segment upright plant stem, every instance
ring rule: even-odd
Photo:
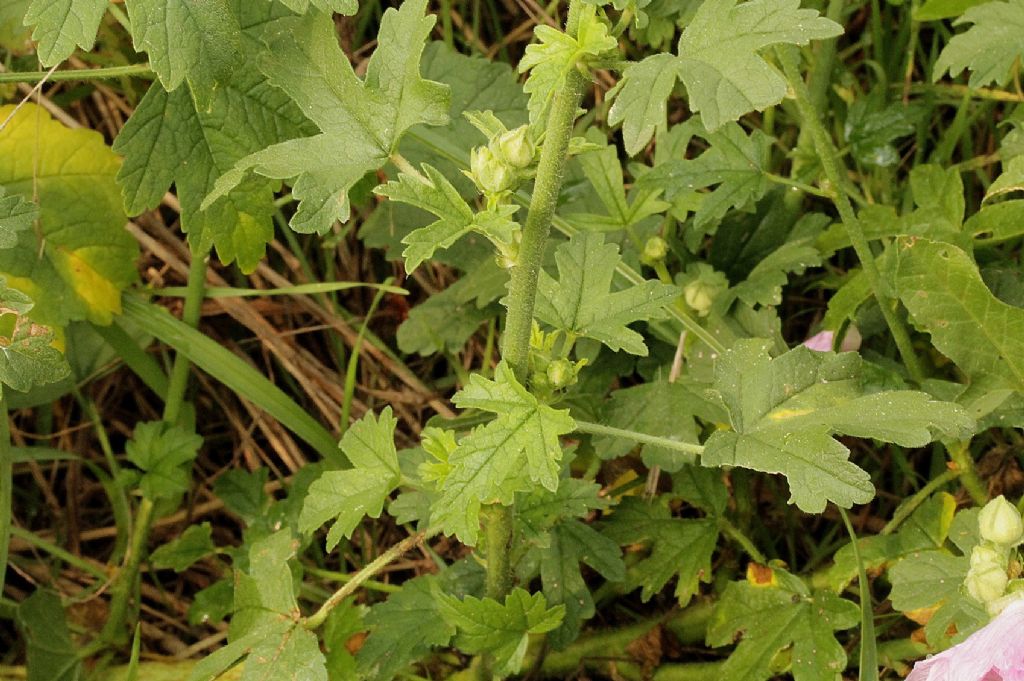
[[[5,397],[0,392],[0,597],[3,593],[6,573],[12,518],[13,484],[13,457],[10,445],[10,433],[8,409]]]
[[[926,376],[914,352],[908,330],[897,315],[893,300],[885,292],[875,258],[861,225],[855,214],[845,187],[843,173],[837,152],[820,118],[818,109],[812,101],[807,86],[799,72],[795,48],[778,48],[779,58],[787,79],[792,87],[803,124],[810,134],[827,179],[831,183],[835,196],[834,203],[871,286],[872,290],[912,380],[920,384]]]
[[[502,340],[502,356],[520,382],[527,383],[529,352],[538,282],[546,244],[562,184],[573,126],[587,79],[577,68],[572,67],[554,96],[549,114],[533,192],[523,230],[518,259],[511,275],[507,318]],[[514,526],[512,507],[494,505],[487,510],[483,550],[487,560],[486,577],[486,596],[501,601],[507,595],[512,583],[511,567],[509,555]],[[567,33],[574,37],[581,7],[580,0],[571,0],[567,23]],[[485,655],[479,668],[479,678],[488,679],[492,676],[493,660]]]
[[[109,616],[100,636],[101,640],[112,643],[121,643],[124,639],[124,624],[132,597],[137,591],[138,572],[144,556],[155,505],[151,499],[144,497],[140,502],[133,521],[131,537],[125,564],[112,589],[112,598]],[[193,254],[189,272],[184,302],[182,321],[192,327],[198,326],[204,294],[207,269],[207,252]],[[169,424],[177,424],[181,418],[191,365],[185,355],[177,354],[172,367],[162,419]]]
[[[545,248],[563,179],[569,141],[586,79],[575,67],[568,74],[563,85],[555,95],[550,112],[533,192],[523,232],[518,261],[512,271],[509,292],[509,306],[502,343],[502,354],[520,382],[525,382],[528,368],[528,357],[538,280]]]

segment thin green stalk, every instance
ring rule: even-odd
[[[193,328],[197,326],[200,318],[202,305],[205,294],[205,286],[208,260],[207,253],[194,253],[191,261],[186,288],[182,322]],[[178,422],[184,405],[191,365],[188,358],[179,353],[175,358],[168,385],[167,396],[164,407],[163,418],[166,422],[174,424]]]
[[[961,478],[961,482],[976,505],[983,506],[988,502],[989,498],[988,490],[978,474],[973,457],[970,451],[970,441],[962,441],[946,445],[950,459],[956,466]]]
[[[154,512],[154,501],[144,496],[140,502],[133,520],[132,532],[125,563],[112,588],[112,598],[108,619],[101,632],[100,640],[112,643],[122,643],[125,639],[124,623],[127,619],[130,603],[136,594],[139,571],[145,553]],[[205,289],[207,266],[207,252],[193,253],[188,276],[182,321],[190,327],[196,327],[200,318]],[[175,358],[168,383],[167,396],[164,404],[163,421],[174,424],[179,422],[185,401],[191,367],[191,363],[185,355],[178,353]]]
[[[865,568],[859,552],[858,538],[854,529],[844,508],[837,506],[851,540],[851,544],[854,556],[858,569],[858,575],[861,616],[861,634],[859,664],[859,681],[879,681],[877,644],[874,626],[874,614],[870,591]]]
[[[370,306],[351,351],[347,365],[339,426],[339,433],[344,434],[349,425],[350,411],[355,389],[357,371],[361,349],[370,321],[377,309],[387,288],[394,279],[389,276],[385,281],[383,287],[378,290]]]
[[[44,80],[51,82],[98,80],[134,76],[154,76],[154,72],[148,63],[120,66],[86,69],[79,69],[59,70],[52,73],[48,71],[16,72],[10,72],[0,73],[0,84],[9,83],[35,83]]]
[[[756,563],[763,565],[767,565],[767,558],[756,546],[751,539],[727,519],[723,517],[719,519],[719,526],[724,533],[731,539],[741,546]]]
[[[701,455],[705,449],[702,445],[683,442],[679,441],[629,430],[621,429],[589,422],[576,420],[576,432],[615,437],[674,450],[694,455]]]
[[[66,563],[83,571],[101,580],[106,580],[109,576],[104,570],[73,554],[53,543],[39,537],[32,532],[11,525],[10,535],[19,539],[36,548],[45,552]]]
[[[9,418],[6,397],[0,392],[0,450],[0,595],[3,595],[8,557],[10,535],[12,524],[13,478],[13,456],[11,451]]]
[[[833,200],[859,260],[871,285],[872,290],[912,380],[919,384],[926,378],[918,357],[914,353],[908,330],[897,315],[893,301],[885,292],[875,258],[861,225],[855,214],[844,184],[844,175],[837,152],[821,120],[818,110],[811,101],[807,86],[798,69],[795,48],[782,47],[777,50],[785,74],[794,92],[796,103],[804,125],[809,131],[826,177],[832,185],[835,196]]]
[[[309,630],[313,630],[321,626],[326,620],[331,611],[375,574],[421,542],[436,534],[437,530],[432,529],[414,534],[390,548],[360,570],[342,587],[338,590],[313,614],[301,620],[301,626]]]
[[[960,477],[964,471],[958,468],[953,470],[948,470],[930,481],[914,494],[899,505],[889,522],[883,527],[879,534],[886,535],[893,533],[932,493],[946,484]]]

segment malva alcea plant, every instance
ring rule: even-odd
[[[1017,75],[1022,46],[1005,30],[1024,21],[1020,2],[864,4],[836,0],[820,11],[796,0],[587,1],[536,7],[538,20],[497,36],[512,6],[444,0],[436,18],[425,0],[386,7],[349,0],[27,0],[0,5],[1,83],[38,83],[0,93],[17,101],[0,109],[0,376],[5,417],[0,442],[0,590],[0,639],[14,641],[0,679],[74,680],[116,673],[143,680],[161,673],[149,661],[163,645],[178,655],[174,678],[327,681],[441,678],[575,677],[828,681],[905,676],[926,679],[952,678],[956,669],[1008,675],[1024,667],[1019,645],[992,652],[987,642],[1020,620],[1022,535],[1020,426],[1024,423],[1024,295],[1019,260],[1024,214],[1018,93],[1001,87]],[[100,559],[42,525],[42,508],[60,508],[52,483],[81,484],[84,475],[110,530]],[[51,433],[60,414],[78,414],[98,456],[24,444]],[[102,384],[116,364],[144,398],[115,418],[101,409]],[[252,365],[234,327],[203,319],[213,305],[256,334],[274,360],[272,379]],[[415,289],[429,291],[390,334],[375,316]],[[279,335],[274,323],[310,314],[318,326]],[[220,411],[243,438],[226,457]],[[79,604],[102,602],[98,621],[81,621]],[[406,288],[368,281],[389,266]],[[151,298],[182,298],[180,321]],[[163,219],[173,212],[185,240],[178,244]],[[79,122],[102,120],[112,145]],[[152,612],[176,631],[156,638]],[[173,592],[173,617],[153,604]],[[77,77],[86,89],[63,92],[58,84]],[[967,85],[938,82],[968,70]],[[286,295],[294,309],[264,300]]]

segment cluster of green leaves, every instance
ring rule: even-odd
[[[799,681],[832,681],[848,666],[843,632],[872,619],[871,591],[864,582],[856,604],[847,589],[869,569],[885,572],[893,607],[919,623],[934,650],[966,635],[987,621],[983,607],[962,591],[977,520],[944,492],[912,498],[883,533],[837,549],[824,579],[776,561],[753,541],[752,481],[775,490],[759,473],[784,476],[792,505],[807,514],[872,502],[884,481],[854,441],[875,443],[910,471],[905,451],[936,442],[961,453],[988,427],[1024,424],[1024,288],[1015,259],[1024,230],[1024,155],[1019,128],[1002,138],[1003,167],[972,214],[960,171],[941,162],[914,166],[898,199],[887,185],[909,135],[925,143],[918,116],[888,95],[844,91],[843,136],[867,190],[836,185],[828,173],[837,153],[777,119],[804,124],[783,99],[804,87],[777,69],[791,49],[839,37],[842,26],[793,0],[705,0],[691,9],[656,0],[572,3],[570,31],[540,25],[517,71],[428,42],[436,25],[425,0],[408,0],[381,13],[375,50],[360,70],[339,46],[333,13],[355,14],[354,0],[124,0],[133,44],[158,76],[110,148],[95,132],[68,129],[38,106],[0,107],[0,383],[18,392],[63,380],[72,372],[62,350],[75,322],[107,326],[122,312],[121,296],[135,281],[136,243],[123,228],[126,218],[158,206],[173,186],[193,258],[211,252],[248,274],[262,261],[282,204],[296,233],[325,235],[360,209],[362,242],[413,272],[432,260],[462,271],[459,281],[416,307],[396,334],[401,352],[457,354],[480,327],[521,302],[507,293],[508,267],[536,267],[535,326],[526,370],[503,360],[463,379],[450,399],[462,415],[425,424],[413,449],[396,447],[398,420],[389,406],[346,427],[336,455],[303,469],[280,501],[266,495],[266,474],[225,473],[214,491],[245,526],[242,546],[217,546],[211,524],[195,525],[148,556],[153,569],[182,571],[216,556],[221,578],[196,594],[188,618],[193,624],[230,618],[227,643],[194,666],[192,680],[207,681],[244,659],[243,679],[288,677],[317,681],[394,678],[418,663],[454,666],[431,651],[453,647],[502,678],[544,661],[534,642],[542,636],[555,651],[570,648],[606,600],[638,589],[643,603],[714,601],[700,638],[711,648],[733,647],[715,672],[723,678],[761,680],[786,672]],[[409,579],[385,599],[357,598],[344,587],[317,612],[300,605],[307,555],[342,556],[367,517],[407,527],[416,543],[443,533],[477,552],[467,560],[435,555],[438,572]],[[1023,54],[1021,2],[930,0],[916,9],[919,22],[951,17],[970,27],[950,38],[930,68],[935,80],[969,70],[968,88],[1006,83]],[[180,504],[202,441],[190,423],[137,423],[115,483],[166,513]],[[39,60],[47,68],[93,45],[108,4],[105,0],[25,0],[13,27],[0,22],[0,43],[22,23],[31,26]],[[558,100],[570,78],[601,68],[621,76],[600,116],[588,116],[570,141],[565,185],[539,178]],[[42,589],[18,608],[32,681],[82,673],[58,598]],[[793,342],[784,287],[825,262],[836,276],[814,278],[832,293],[819,326],[833,340],[857,326],[871,349],[863,353],[820,351]],[[530,146],[511,181],[490,189],[475,164],[521,125]],[[554,235],[534,264],[519,253],[531,201],[546,191],[557,204]],[[887,344],[893,316],[935,352],[922,377]],[[483,569],[507,561],[518,585],[500,595],[486,590]],[[623,38],[676,49],[623,60]],[[508,508],[513,541],[496,547],[487,537]],[[810,78],[830,83],[834,41]],[[667,115],[673,94],[685,96],[688,118]],[[744,579],[736,579],[737,550],[752,558]],[[794,146],[787,178],[778,147]],[[636,495],[636,471],[648,476],[645,496]],[[864,261],[851,265],[844,251],[852,245]]]

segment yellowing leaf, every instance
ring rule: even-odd
[[[95,131],[69,129],[38,107],[28,104],[16,113],[0,132],[0,184],[8,196],[17,195],[38,205],[38,221],[33,228],[19,230],[13,247],[0,250],[0,274],[7,277],[9,285],[29,295],[36,302],[29,315],[34,322],[58,328],[78,319],[107,325],[120,309],[120,292],[136,279],[137,244],[124,227],[126,220],[115,178],[121,162]],[[0,122],[12,114],[13,106],[0,107]]]

